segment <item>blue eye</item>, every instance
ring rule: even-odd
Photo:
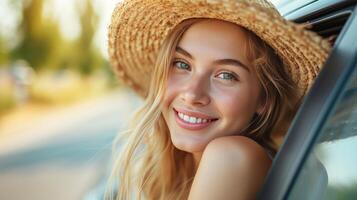
[[[189,70],[190,68],[190,66],[184,62],[180,61],[174,61],[173,64],[176,68],[185,70]]]
[[[218,73],[217,77],[225,80],[232,81],[236,81],[238,80],[234,74],[226,72],[223,72],[219,74]]]

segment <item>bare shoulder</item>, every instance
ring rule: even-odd
[[[255,199],[257,193],[260,189],[271,164],[271,160],[263,147],[258,144],[254,141],[246,137],[240,136],[228,136],[215,139],[208,144],[203,154],[197,171],[194,180],[189,197],[190,200],[203,199]]]
[[[256,142],[253,140],[247,137],[241,136],[227,136],[223,137],[217,138],[211,141],[207,146],[204,152],[206,154],[210,154],[223,153],[226,155],[230,155],[231,152],[235,158],[238,156],[241,158],[251,159],[256,160],[257,155],[259,157],[264,157],[269,158],[269,157],[264,148]],[[215,155],[210,155],[213,156]]]

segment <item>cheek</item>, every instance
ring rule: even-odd
[[[216,105],[218,106],[221,113],[224,117],[235,120],[235,119],[239,119],[239,118],[248,120],[254,113],[256,109],[258,99],[256,94],[253,94],[251,90],[248,88],[236,88],[235,90],[227,91],[220,91],[220,92],[216,94]]]
[[[172,102],[173,102],[179,91],[179,84],[175,82],[175,80],[169,78],[166,85],[166,89],[163,102],[163,109],[164,115],[168,110]]]
[[[232,93],[228,96],[222,96],[217,100],[219,101],[217,105],[218,105],[221,112],[223,116],[230,118],[234,118],[238,115],[242,115],[243,113],[242,111],[246,109],[247,107],[247,102],[244,96],[238,94]]]

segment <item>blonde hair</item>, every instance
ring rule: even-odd
[[[177,45],[185,31],[193,24],[206,19],[189,19],[182,22],[174,28],[171,33],[166,39],[160,50],[158,58],[156,62],[148,95],[143,105],[138,111],[132,120],[129,130],[122,135],[127,141],[119,157],[115,160],[111,176],[111,183],[108,187],[109,189],[106,193],[106,199],[114,199],[113,193],[110,189],[112,184],[119,178],[119,183],[116,199],[125,200],[134,198],[139,199],[148,199],[163,200],[173,199],[177,200],[182,199],[187,199],[195,172],[195,167],[192,154],[180,150],[174,147],[171,141],[169,131],[161,112],[161,105],[165,92],[165,88],[169,70],[172,60],[173,54]],[[252,33],[247,30],[248,41],[247,46],[248,57],[253,63],[263,90],[264,109],[259,115],[254,117],[248,127],[244,130],[242,134],[254,139],[266,147],[273,150],[276,148],[270,137],[277,124],[283,121],[284,117],[295,111],[296,103],[290,104],[286,102],[295,102],[293,89],[294,85],[285,72],[282,64],[277,56],[272,49]],[[117,144],[122,139],[119,135],[114,144],[114,150]]]
[[[244,29],[247,36],[247,43],[246,50],[248,59],[251,63],[254,71],[255,71],[263,91],[261,98],[264,106],[262,112],[254,116],[249,125],[241,134],[249,137],[253,139],[269,150],[273,154],[275,154],[279,144],[275,144],[271,137],[273,133],[285,134],[297,110],[301,100],[298,94],[297,86],[293,81],[284,68],[284,64],[280,58],[272,48],[252,32],[248,30]]]

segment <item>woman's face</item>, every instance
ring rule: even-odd
[[[163,106],[163,116],[168,126],[173,144],[179,149],[187,152],[198,153],[202,152],[208,143],[212,140],[219,137],[233,135],[238,135],[249,123],[255,113],[260,111],[261,107],[260,96],[261,89],[256,75],[247,59],[245,50],[246,36],[241,27],[227,22],[215,20],[205,20],[192,25],[184,34],[177,47],[171,64]]]

